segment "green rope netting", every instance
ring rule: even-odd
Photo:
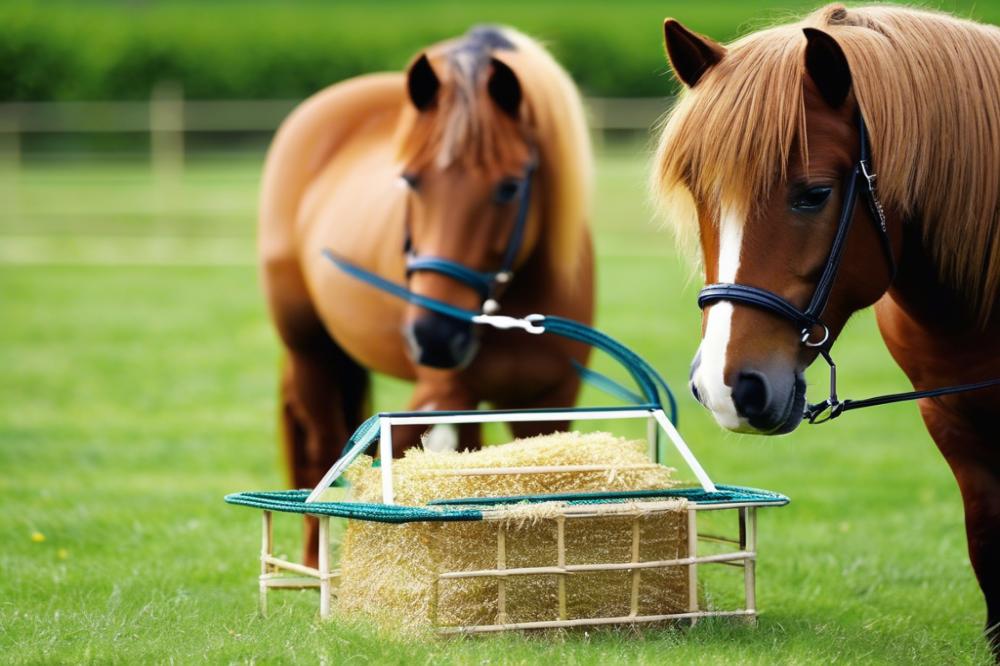
[[[571,505],[617,503],[641,500],[682,499],[701,505],[740,503],[780,506],[790,502],[786,496],[766,490],[737,486],[717,485],[717,492],[708,492],[698,488],[633,491],[624,492],[558,494],[488,498],[474,498],[438,500],[421,507],[349,502],[305,502],[310,492],[303,490],[243,492],[227,495],[224,500],[231,504],[251,507],[270,511],[330,516],[386,523],[449,521],[474,521],[483,519],[483,511],[506,505],[558,501]]]

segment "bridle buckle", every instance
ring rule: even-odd
[[[860,167],[862,174],[866,180],[870,190],[874,190],[877,178],[877,174],[869,171],[868,163],[867,160],[859,160]]]
[[[877,194],[876,186],[877,174],[869,171],[867,160],[862,159],[859,162],[861,172],[866,181],[869,195],[869,200],[874,216],[877,217],[877,223],[880,225],[883,235],[887,233],[887,224],[883,207],[881,202]],[[890,254],[890,262],[895,263],[892,259]]]
[[[834,398],[829,398],[821,402],[806,406],[804,415],[805,419],[811,424],[821,424],[839,417],[843,412],[846,406],[846,402],[842,402]]]
[[[830,334],[828,327],[821,322],[817,322],[812,326],[804,327],[800,333],[800,342],[807,347],[814,348],[823,347],[827,342],[829,340]],[[811,341],[813,327],[818,326],[822,328],[823,334],[821,339],[817,341]]]

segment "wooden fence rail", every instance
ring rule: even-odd
[[[227,133],[236,132],[273,131],[300,100],[279,99],[269,100],[229,100],[219,101],[183,99],[178,87],[167,84],[156,87],[149,101],[37,102],[0,103],[0,135],[46,133],[145,133],[163,131]],[[644,131],[650,129],[670,104],[670,98],[607,98],[589,97],[586,101],[592,127],[595,131],[618,130]]]
[[[23,163],[23,136],[46,134],[144,134],[149,136],[149,163],[156,180],[167,190],[179,183],[184,171],[185,135],[192,133],[225,134],[274,131],[300,100],[281,99],[267,100],[186,100],[179,85],[164,81],[154,89],[149,100],[74,102],[30,102],[0,103],[0,172],[8,176],[17,174]],[[591,98],[586,99],[589,120],[597,140],[611,131],[649,132],[672,101],[668,98]]]

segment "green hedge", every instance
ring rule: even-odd
[[[180,82],[189,98],[298,98],[330,83],[365,72],[401,68],[420,47],[459,33],[475,22],[509,23],[544,40],[588,94],[612,96],[652,96],[672,93],[673,85],[664,61],[661,40],[661,21],[668,12],[695,29],[724,40],[784,15],[774,11],[771,2],[730,0],[690,2],[627,0],[583,0],[563,3],[520,0],[482,3],[435,0],[428,2],[323,2],[291,3],[197,2],[186,1],[165,3],[76,3],[4,4],[0,9],[0,100],[145,99],[156,82],[167,79]],[[987,21],[1000,17],[997,3],[939,0],[944,8]],[[817,3],[798,0],[781,0],[784,13],[805,11]]]

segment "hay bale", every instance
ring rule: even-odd
[[[440,573],[498,568],[498,531],[504,530],[504,569],[558,565],[557,518],[564,514],[565,503],[547,502],[498,508],[483,522],[430,522],[395,525],[350,520],[341,549],[341,577],[336,610],[348,614],[363,613],[390,628],[421,628],[551,620],[559,619],[559,574],[511,575],[503,579],[505,606],[501,617],[499,605],[499,578],[493,577],[438,580]],[[627,440],[604,433],[560,433],[464,453],[435,453],[413,450],[392,465],[397,502],[420,506],[433,499],[595,491],[660,489],[673,485],[670,467],[646,465],[645,443]],[[628,514],[565,519],[565,564],[623,563],[632,560],[633,522],[640,524],[640,561],[676,559],[687,555],[687,520],[684,501],[674,501],[669,512],[644,514],[637,508]],[[630,615],[632,595],[632,574],[628,570],[565,574],[566,618],[571,619]],[[688,595],[686,569],[674,568],[641,571],[638,614],[662,614],[686,610]],[[468,469],[547,466],[552,465],[609,465],[611,471],[459,476],[441,472]],[[372,468],[370,459],[356,463],[347,473],[356,500],[380,501],[379,468]]]
[[[393,461],[394,500],[397,504],[418,506],[437,499],[510,496],[573,492],[657,489],[672,487],[676,483],[670,478],[675,469],[650,463],[646,453],[646,443],[603,433],[559,432],[488,447],[478,451],[456,452],[432,452],[417,448],[409,449],[402,458]],[[381,469],[372,466],[372,458],[362,455],[345,473],[356,501],[381,502]],[[458,471],[466,469],[554,466],[606,466],[611,469],[600,471],[513,475],[454,475]]]

